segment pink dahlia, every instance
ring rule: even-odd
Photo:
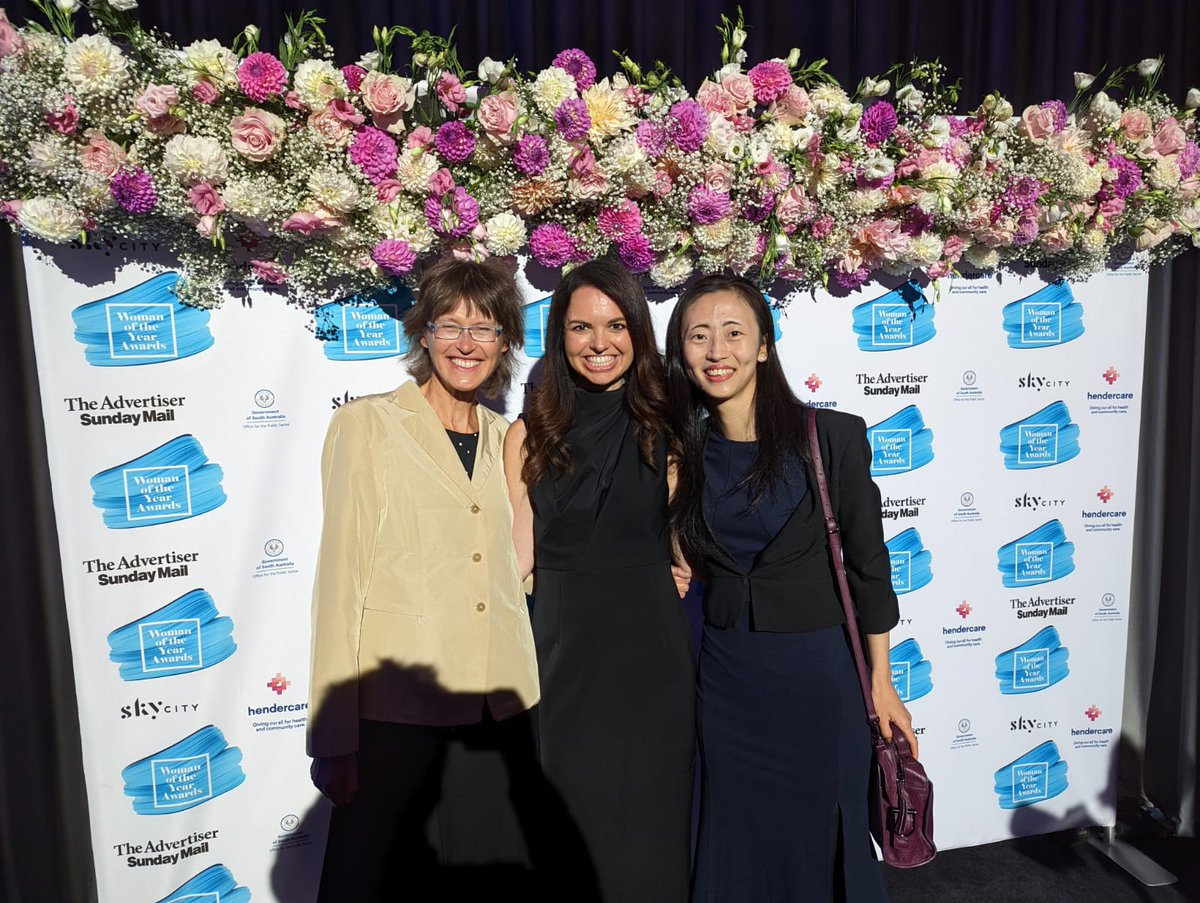
[[[623,265],[632,273],[639,273],[648,271],[656,263],[656,257],[650,246],[649,239],[643,234],[639,233],[619,245],[619,257]]]
[[[351,161],[361,169],[373,183],[377,184],[395,174],[397,167],[397,145],[393,138],[381,130],[371,126],[367,126],[357,131],[348,152]]]
[[[113,178],[109,187],[113,197],[121,208],[127,212],[135,214],[144,214],[150,212],[156,205],[158,200],[150,173],[143,168],[121,170]]]
[[[595,65],[584,51],[577,49],[567,49],[560,52],[552,61],[553,66],[564,70],[574,78],[577,88],[581,92],[594,85],[597,72]]]
[[[749,70],[748,75],[753,86],[755,99],[761,104],[768,104],[785,96],[793,83],[791,72],[785,63],[777,61],[765,61],[755,66]]]
[[[548,145],[543,137],[536,135],[524,135],[517,143],[513,158],[513,162],[517,169],[527,176],[535,176],[541,174],[549,163]]]
[[[264,102],[273,96],[281,95],[286,87],[288,75],[285,67],[276,57],[268,53],[260,51],[249,55],[240,63],[237,72],[238,83],[245,95],[258,102]]]
[[[688,214],[696,222],[703,225],[711,224],[719,221],[729,213],[731,205],[729,195],[723,192],[714,191],[704,186],[696,186],[689,194]]]
[[[678,101],[671,106],[667,130],[667,136],[676,147],[686,152],[695,152],[701,148],[709,130],[709,121],[707,113],[700,104],[692,100]]]
[[[635,202],[627,199],[615,206],[606,207],[600,211],[597,220],[597,227],[602,234],[611,240],[622,242],[639,233],[643,223],[640,210]]]
[[[463,121],[454,120],[443,123],[437,130],[434,141],[436,149],[443,158],[450,163],[454,164],[466,162],[471,156],[475,149],[475,136]]]
[[[574,141],[585,137],[591,127],[591,118],[585,101],[580,98],[568,98],[559,105],[554,114],[555,122],[561,136],[568,141]]]
[[[652,160],[658,157],[666,150],[667,136],[666,129],[658,123],[650,120],[644,120],[638,124],[636,131],[636,139],[639,146]]]
[[[359,91],[361,84],[367,73],[365,69],[357,65],[350,64],[342,67],[341,71],[346,81],[349,92],[355,92]]]
[[[532,255],[540,265],[553,269],[560,268],[570,260],[575,252],[575,241],[565,228],[557,224],[544,224],[534,229],[530,236],[529,247]]]
[[[453,192],[441,197],[430,196],[426,200],[424,210],[427,222],[432,229],[441,235],[460,238],[470,234],[478,224],[479,205],[464,188],[456,188]]]
[[[385,239],[377,243],[372,251],[372,258],[379,267],[389,274],[395,276],[401,276],[410,273],[416,261],[416,254],[405,241]]]

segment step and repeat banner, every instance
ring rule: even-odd
[[[319,454],[329,417],[339,405],[403,382],[401,315],[412,299],[405,290],[339,301],[306,313],[265,292],[232,298],[212,313],[182,306],[171,291],[181,276],[153,242],[103,241],[69,249],[27,246],[25,257],[75,674],[100,899],[125,903],[309,901],[314,897],[329,812],[310,785],[304,748],[312,575],[321,520]],[[779,348],[795,390],[809,404],[857,413],[865,419],[902,619],[890,638],[893,680],[914,717],[923,758],[937,788],[937,841],[948,848],[1082,825],[1113,823],[1130,581],[1147,276],[1131,266],[1074,286],[1011,276],[948,280],[940,288],[869,286],[849,298],[797,296],[776,317]],[[548,295],[521,275],[528,299],[526,368],[541,356]],[[660,340],[672,302],[653,305]],[[521,382],[508,399],[508,416],[517,415],[525,388]]]

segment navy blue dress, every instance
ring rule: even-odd
[[[800,633],[756,632],[749,604],[734,627],[724,629],[704,624],[698,680],[698,723],[703,769],[699,838],[696,855],[692,903],[776,903],[843,900],[852,903],[887,901],[881,875],[871,848],[867,822],[867,786],[870,762],[870,739],[863,702],[843,625]],[[705,453],[704,512],[716,539],[747,573],[760,552],[795,513],[821,521],[820,503],[808,489],[802,462],[795,461],[784,488],[750,508],[749,490],[739,485],[753,466],[757,443],[729,441],[711,429]],[[796,605],[804,605],[804,587],[796,586]]]

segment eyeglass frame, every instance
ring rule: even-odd
[[[503,327],[478,324],[471,326],[463,326],[451,323],[442,323],[426,322],[427,329],[434,338],[442,341],[455,342],[460,340],[464,331],[470,335],[474,342],[488,344],[498,341],[503,331]],[[438,336],[437,330],[451,328],[458,330],[454,337]],[[476,335],[472,330],[488,330],[484,336]]]

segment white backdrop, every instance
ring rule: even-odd
[[[331,410],[360,395],[389,389],[404,379],[401,333],[390,313],[409,303],[406,291],[306,314],[263,292],[232,299],[210,315],[174,301],[172,262],[147,243],[114,242],[25,254],[75,672],[100,898],[126,901],[309,901],[314,895],[328,813],[309,784],[304,750],[311,582],[320,522],[318,455]],[[1013,277],[943,281],[940,301],[913,285],[867,287],[849,298],[794,298],[777,320],[779,348],[795,390],[809,403],[862,414],[868,425],[902,619],[892,636],[893,677],[915,718],[924,761],[936,785],[937,840],[944,849],[1086,824],[1112,824],[1123,686],[1147,288],[1146,274],[1129,267],[1072,287]],[[540,355],[547,294],[521,279],[529,300],[527,366]],[[661,338],[671,304],[653,306]],[[518,385],[508,403],[514,417],[525,387]]]

